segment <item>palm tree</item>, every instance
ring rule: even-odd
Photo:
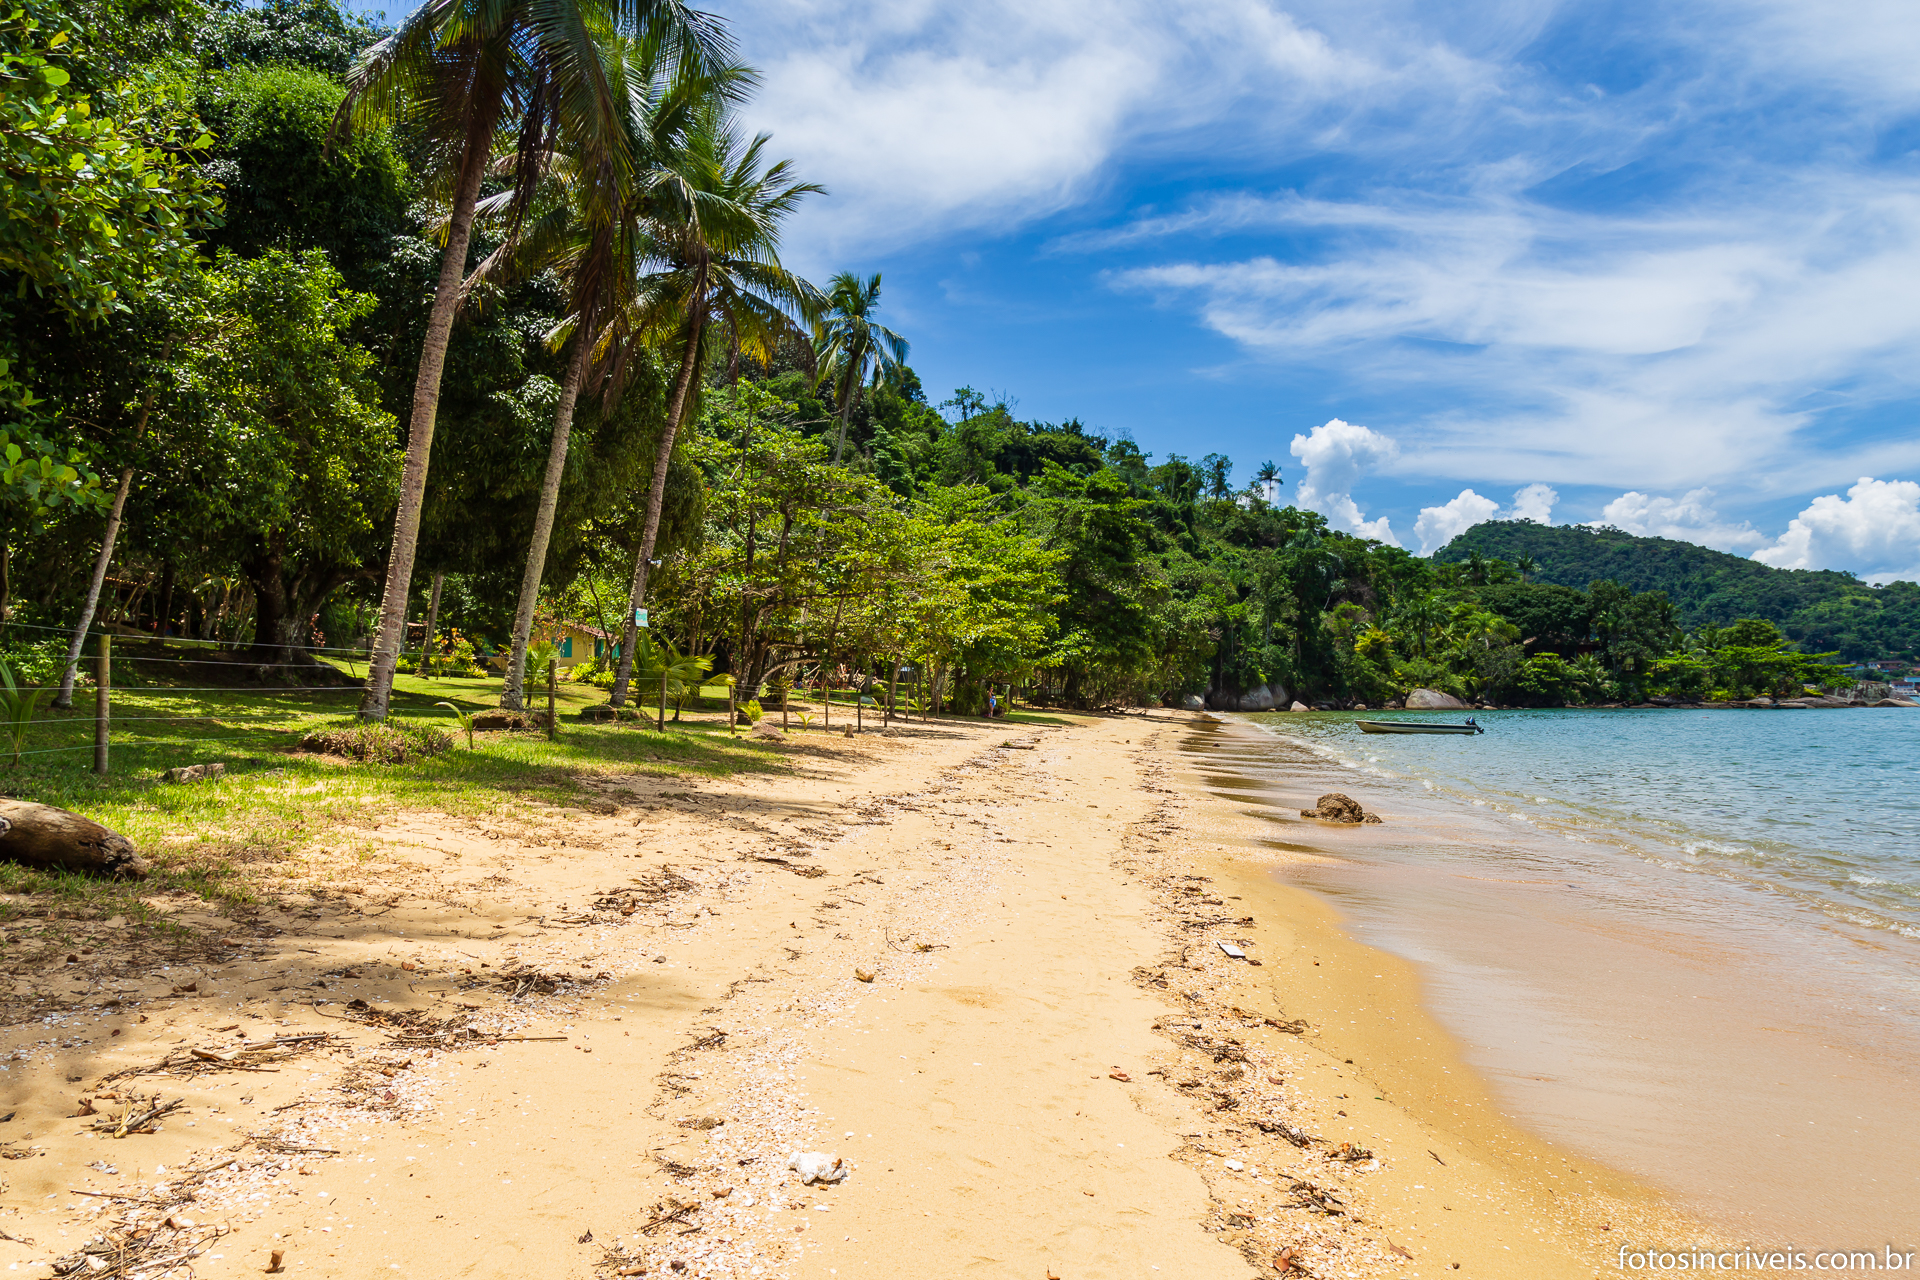
[[[712,103],[700,112],[676,158],[649,181],[634,293],[608,340],[623,347],[650,341],[679,348],[679,366],[669,397],[667,421],[656,452],[640,543],[636,553],[620,658],[610,699],[614,706],[624,705],[637,638],[635,614],[643,605],[664,502],[666,479],[678,430],[697,394],[698,375],[717,321],[731,342],[765,357],[779,338],[799,333],[795,318],[810,322],[825,305],[817,289],[780,265],[777,250],[780,226],[804,197],[824,189],[793,177],[790,160],[767,165],[765,133],[744,144],[722,104]]]
[[[1261,463],[1254,476],[1254,482],[1263,498],[1270,503],[1275,500],[1277,490],[1281,482],[1281,470],[1272,460]]]
[[[877,272],[864,280],[849,271],[835,275],[827,288],[827,312],[815,327],[815,346],[818,371],[816,383],[832,380],[835,385],[836,414],[839,425],[832,462],[840,463],[855,392],[870,379],[877,386],[882,380],[894,378],[909,355],[909,343],[897,333],[873,320],[881,290],[881,274]]]
[[[1537,573],[1539,569],[1538,563],[1531,555],[1522,554],[1515,557],[1513,564],[1523,584],[1527,582],[1530,575]]]
[[[439,393],[452,323],[463,292],[467,258],[482,180],[495,166],[495,142],[501,131],[518,132],[511,167],[514,218],[526,210],[555,146],[621,169],[632,163],[623,146],[622,102],[606,78],[600,47],[611,33],[622,28],[654,32],[695,65],[726,61],[731,47],[719,20],[672,0],[424,0],[391,35],[362,52],[350,72],[338,122],[353,129],[399,121],[418,133],[439,195],[448,207],[445,246],[415,383],[400,497],[362,717],[384,719],[404,629]]]
[[[1229,482],[1233,464],[1227,456],[1216,453],[1210,453],[1201,460],[1201,469],[1205,482],[1207,496],[1217,500],[1224,500],[1232,495]]]
[[[571,351],[556,411],[548,461],[524,571],[500,706],[520,709],[527,654],[578,398],[596,356],[608,354],[596,323],[629,302],[635,281],[632,271],[620,269],[648,251],[644,210],[654,179],[674,159],[688,131],[714,102],[733,101],[756,76],[742,65],[696,70],[659,38],[610,41],[608,78],[628,102],[626,149],[637,163],[626,169],[565,154],[556,157],[550,179],[551,205],[520,234],[509,238],[475,273],[477,279],[557,270],[569,283],[569,313],[548,337]],[[511,191],[481,203],[482,215],[510,211]]]

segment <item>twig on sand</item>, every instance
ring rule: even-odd
[[[677,1222],[684,1223],[686,1215],[700,1207],[699,1201],[691,1201],[676,1205],[670,1211],[655,1217],[652,1221],[640,1228],[641,1234],[648,1234],[665,1225]]]

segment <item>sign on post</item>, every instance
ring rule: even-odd
[[[649,625],[648,620],[648,609],[635,609],[633,621],[636,628],[641,629],[647,629]]]

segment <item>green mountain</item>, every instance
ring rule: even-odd
[[[1847,572],[1777,569],[1747,558],[1684,542],[1579,525],[1551,526],[1521,520],[1486,522],[1469,529],[1433,555],[1437,562],[1468,563],[1474,554],[1511,563],[1528,556],[1536,563],[1529,580],[1584,590],[1597,580],[1613,580],[1635,591],[1665,591],[1684,626],[1726,625],[1742,618],[1762,618],[1774,623],[1805,652],[1837,652],[1848,662],[1912,656],[1920,649],[1920,585],[1901,581],[1874,589]]]

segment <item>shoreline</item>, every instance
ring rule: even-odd
[[[1099,1277],[1296,1275],[1357,1280],[1388,1276],[1590,1277],[1620,1244],[1703,1239],[1636,1186],[1508,1127],[1422,1011],[1411,970],[1342,935],[1329,909],[1267,875],[1237,814],[1181,780],[1196,716],[1157,712],[1032,723],[938,722],[855,738],[796,736],[786,772],[704,779],[636,771],[607,779],[592,807],[540,808],[526,823],[415,812],[370,823],[362,835],[380,856],[341,864],[357,884],[283,912],[201,922],[232,937],[223,951],[113,971],[111,1000],[0,1031],[9,1132],[46,1158],[8,1165],[16,1207],[0,1216],[0,1263],[43,1263],[96,1237],[147,1250],[190,1249],[207,1280],[255,1274],[280,1250],[289,1274],[366,1276],[459,1268],[471,1276],[671,1274],[750,1280],[897,1273]],[[104,1138],[73,1117],[77,1096],[121,1108],[131,1089],[185,1099],[154,1134]],[[839,1185],[803,1186],[786,1165],[805,1149],[845,1159],[853,1175]],[[268,1075],[218,1056],[238,1048],[284,1068]],[[1218,949],[1234,938],[1251,943],[1257,968]],[[1346,1031],[1334,1020],[1364,1002],[1367,1025]]]
[[[1414,962],[1426,980],[1421,1002],[1451,1033],[1501,1109],[1563,1150],[1583,1153],[1666,1193],[1671,1204],[1726,1236],[1772,1249],[1787,1242],[1906,1248],[1916,1224],[1911,1196],[1920,1168],[1908,1150],[1881,1137],[1920,1122],[1910,1083],[1919,1052],[1906,985],[1915,972],[1911,947],[1780,887],[1641,847],[1645,830],[1607,822],[1606,791],[1569,826],[1554,817],[1583,793],[1554,790],[1555,780],[1658,778],[1660,769],[1716,749],[1717,735],[1661,738],[1671,755],[1632,755],[1639,772],[1607,752],[1647,746],[1643,736],[1608,741],[1592,760],[1570,758],[1550,722],[1500,739],[1500,752],[1411,746],[1388,752],[1320,730],[1288,732],[1240,718],[1220,720],[1214,747],[1199,752],[1215,793],[1247,800],[1241,810],[1285,846],[1274,850],[1278,878],[1337,910],[1349,937]],[[1290,813],[1325,791],[1348,791],[1385,817],[1385,825],[1316,830]],[[1787,1152],[1807,1145],[1851,1154],[1832,1175],[1810,1181]]]
[[[1320,1035],[1300,1042],[1291,1059],[1295,1069],[1329,1081],[1303,1100],[1302,1112],[1341,1135],[1375,1135],[1407,1156],[1374,1177],[1381,1211],[1450,1262],[1464,1258],[1461,1274],[1590,1275],[1613,1263],[1620,1246],[1678,1241],[1722,1243],[1722,1234],[1676,1207],[1665,1193],[1604,1163],[1551,1142],[1503,1114],[1488,1082],[1469,1064],[1458,1040],[1428,1009],[1418,967],[1353,936],[1337,908],[1310,889],[1284,883],[1273,874],[1286,860],[1311,861],[1324,856],[1312,846],[1283,841],[1262,828],[1268,816],[1236,807],[1208,780],[1191,747],[1209,731],[1194,725],[1171,751],[1212,844],[1207,866],[1255,908],[1256,924],[1244,926],[1262,970],[1243,969],[1238,984],[1312,1024]]]

